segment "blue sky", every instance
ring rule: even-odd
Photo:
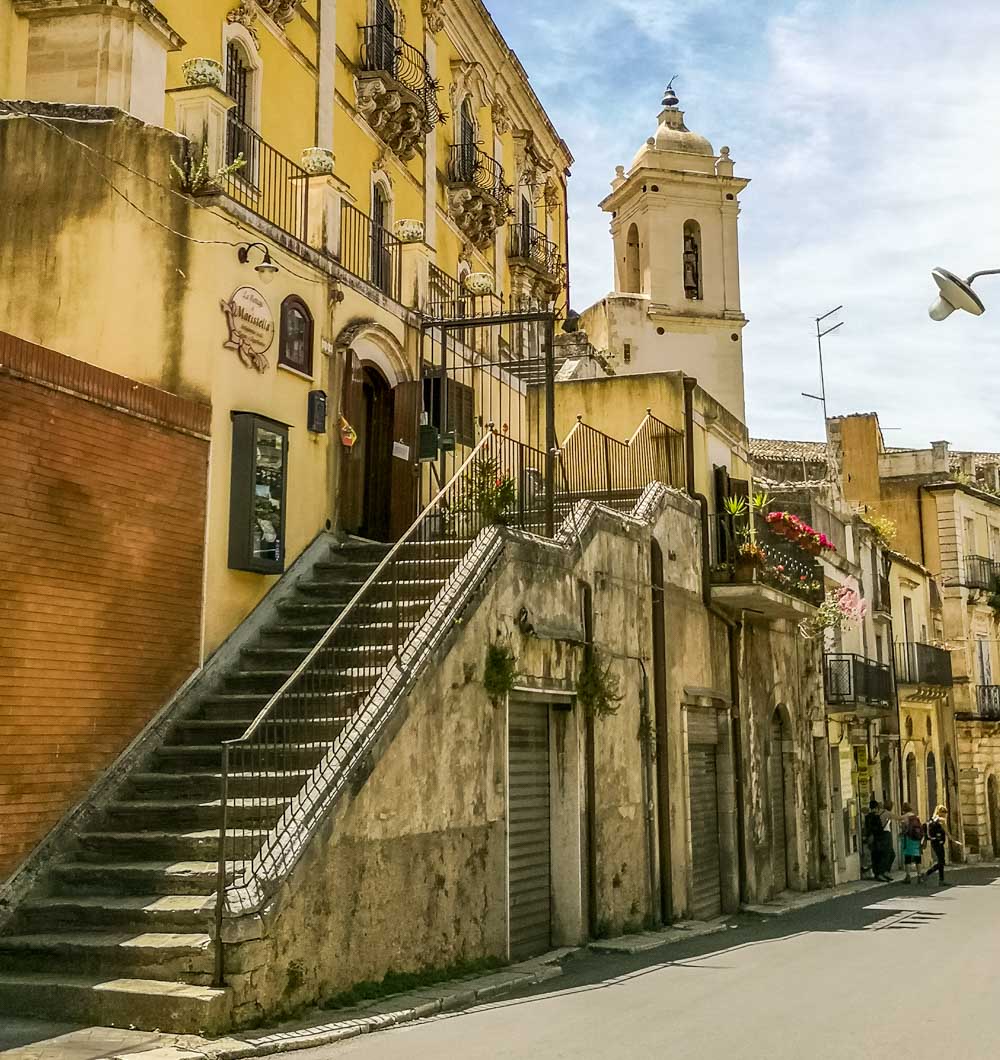
[[[607,220],[597,207],[617,164],[627,164],[655,126],[663,86],[673,73],[688,126],[731,150],[737,173],[753,180],[741,200],[741,270],[744,311],[751,321],[744,334],[750,428],[758,436],[821,438],[819,406],[799,395],[818,388],[813,317],[843,302],[845,326],[825,345],[830,412],[879,411],[889,445],[923,445],[944,437],[956,448],[1000,449],[1000,278],[977,281],[988,312],[980,320],[959,313],[937,324],[925,312],[934,292],[928,271],[937,264],[963,274],[1000,264],[1000,3],[985,0],[666,0],[487,0],[491,12],[528,72],[533,86],[576,158],[570,183],[573,303],[580,310],[611,289],[611,259]]]

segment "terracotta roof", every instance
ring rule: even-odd
[[[825,442],[800,441],[767,439],[750,439],[750,453],[753,458],[765,460],[802,461],[821,463],[827,460],[827,447]]]

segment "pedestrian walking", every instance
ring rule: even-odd
[[[927,827],[927,836],[936,862],[924,873],[924,877],[928,878],[937,870],[940,884],[944,884],[945,880],[944,875],[946,842],[950,840],[961,846],[960,842],[952,838],[947,830],[947,808],[943,805],[938,805],[930,822]]]
[[[925,837],[925,829],[917,814],[913,810],[909,803],[903,802],[901,809],[900,823],[901,827],[902,849],[905,876],[902,882],[908,885],[911,881],[911,866],[918,882],[923,882],[920,866],[923,844]]]
[[[881,830],[881,822],[879,818],[878,805],[876,799],[872,797],[869,804],[869,809],[864,819],[862,833],[861,868],[861,875],[863,879],[870,872],[873,878],[878,878],[879,874],[876,868],[874,846],[877,835]]]
[[[875,878],[892,883],[890,872],[895,858],[892,836],[892,804],[890,800],[886,800],[881,809],[877,811],[877,828],[874,832],[872,847],[872,854],[873,874]]]

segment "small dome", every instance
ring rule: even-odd
[[[672,152],[714,157],[714,151],[710,142],[702,136],[689,130],[684,123],[684,111],[668,106],[659,114],[659,123],[655,136],[649,138],[644,146],[640,149],[632,163],[633,167],[641,162],[649,151]]]

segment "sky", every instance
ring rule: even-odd
[[[939,265],[963,275],[1000,265],[1000,4],[992,0],[587,0],[486,0],[492,14],[528,72],[532,85],[575,158],[570,181],[572,302],[579,312],[613,286],[608,218],[598,208],[618,163],[627,165],[655,126],[663,89],[672,74],[688,127],[731,150],[737,174],[753,181],[741,197],[741,272],[749,428],[755,436],[820,440],[824,432],[819,404],[800,395],[819,390],[814,318],[841,303],[844,325],[823,345],[829,413],[878,411],[888,446],[921,446],[946,438],[957,449],[1000,449],[1000,277],[980,279],[975,286],[988,309],[981,319],[960,312],[937,324],[926,313],[936,292],[929,271]]]

